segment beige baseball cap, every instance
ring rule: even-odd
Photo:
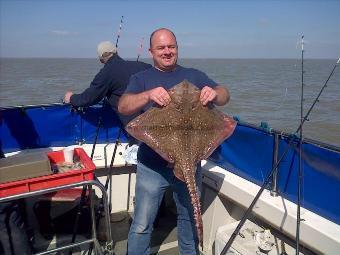
[[[117,51],[116,47],[114,46],[112,42],[108,41],[104,41],[100,43],[99,43],[97,47],[97,51],[98,57],[102,57],[102,56],[105,52],[112,53],[116,53]]]

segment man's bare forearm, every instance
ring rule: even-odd
[[[147,91],[144,92],[136,94],[123,94],[120,98],[118,105],[118,110],[121,114],[126,115],[130,115],[135,113],[140,110],[148,103],[149,103],[149,97]]]
[[[147,104],[151,101],[153,101],[162,106],[168,105],[171,99],[169,95],[165,89],[161,87],[158,87],[151,90],[136,94],[123,94],[120,99],[118,105],[118,110],[121,114],[126,115],[130,115],[135,113],[140,110]],[[213,101],[213,103],[219,106],[225,105],[229,101],[230,97],[229,91],[224,87],[219,85],[214,88],[216,97]]]
[[[123,94],[119,101],[118,106],[118,111],[122,114],[126,115],[130,115],[135,113],[139,111],[150,102],[154,102],[160,106],[165,106],[169,104],[171,100],[170,96],[166,90],[162,87],[161,86],[136,94]]]

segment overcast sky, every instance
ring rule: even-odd
[[[121,16],[124,15],[122,31],[118,46],[120,55],[125,58],[137,58],[140,42],[144,36],[144,45],[141,57],[148,57],[149,36],[152,31],[160,27],[167,27],[173,30],[178,40],[180,57],[185,58],[298,58],[300,54],[300,39],[303,33],[305,37],[305,58],[330,58],[335,59],[340,57],[340,0],[300,0],[206,1],[155,1],[119,1],[99,0],[95,1],[85,0],[0,0],[0,57],[53,57],[96,58],[96,45],[102,40],[112,40],[115,44]]]

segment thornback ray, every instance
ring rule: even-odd
[[[215,149],[226,139],[233,133],[236,126],[236,121],[221,112],[211,105],[204,107],[200,101],[200,96],[201,90],[189,82],[185,80],[168,90],[171,100],[168,106],[162,107],[153,107],[133,120],[126,126],[126,130],[133,136],[148,145],[162,157],[174,166],[174,173],[177,178],[186,183],[189,193],[193,209],[195,224],[200,245],[203,249],[203,228],[201,212],[201,207],[195,179],[196,166],[202,160],[208,158]]]

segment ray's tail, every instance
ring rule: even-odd
[[[201,209],[200,198],[198,194],[198,191],[195,179],[195,171],[184,171],[184,176],[185,182],[187,186],[193,208],[193,212],[195,221],[195,225],[198,237],[200,247],[203,251],[203,224],[202,220]],[[191,175],[193,176],[188,176]]]

